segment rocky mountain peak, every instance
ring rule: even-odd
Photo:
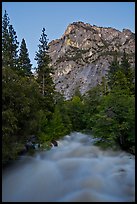
[[[76,89],[79,89],[82,94],[86,92],[94,86],[101,82],[103,76],[105,76],[109,68],[109,66],[113,58],[115,51],[117,51],[119,59],[120,60],[124,50],[125,50],[129,57],[131,63],[134,67],[135,58],[135,34],[128,29],[123,29],[122,32],[114,28],[108,27],[100,27],[79,21],[80,22],[74,22],[69,25],[60,39],[54,40],[49,43],[49,54],[52,60],[52,65],[55,69],[54,80],[56,87],[57,91],[62,92],[67,100],[72,97]]]

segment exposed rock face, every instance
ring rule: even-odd
[[[120,61],[124,48],[129,57],[130,61],[134,68],[135,60],[135,34],[129,30],[124,28],[122,32],[112,28],[98,27],[94,25],[86,24],[82,22],[74,22],[68,26],[64,34],[60,39],[54,40],[49,43],[49,54],[52,60],[52,65],[55,69],[54,80],[56,87],[57,91],[63,93],[66,99],[70,99],[73,95],[77,87],[83,95],[86,92],[92,87],[96,85],[101,82],[103,76],[105,76],[109,67],[111,61],[113,60],[113,56],[116,50],[118,53],[119,59]]]

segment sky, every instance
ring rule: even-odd
[[[135,32],[135,2],[2,2],[2,17],[5,10],[6,10],[10,19],[10,24],[12,24],[17,35],[18,42],[21,43],[22,39],[24,38],[26,42],[30,60],[33,65],[33,67],[37,67],[37,62],[34,60],[36,52],[38,51],[38,46],[40,37],[42,32],[43,26],[46,30],[47,37],[49,42],[52,40],[58,39],[62,36],[66,29],[69,24],[75,22],[80,21],[94,25],[104,27],[112,27],[116,29],[121,31],[126,28],[132,30],[130,31]]]

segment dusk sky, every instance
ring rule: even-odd
[[[42,32],[42,28],[45,27],[47,36],[50,42],[51,40],[60,38],[63,34],[69,24],[75,22],[80,21],[94,25],[105,27],[112,27],[117,29],[121,31],[125,28],[129,29],[133,32],[135,32],[135,2],[2,2],[2,16],[5,10],[6,10],[10,19],[10,24],[12,24],[16,32],[18,41],[21,42],[23,37],[25,39],[29,53],[30,60],[33,65],[33,67],[37,66],[36,62],[34,59],[36,51],[38,51],[38,47],[40,36]]]

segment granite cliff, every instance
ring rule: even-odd
[[[129,57],[129,60],[133,67],[135,66],[135,34],[128,29],[124,29],[120,31],[110,27],[100,27],[81,22],[74,22],[71,24],[69,24],[65,32],[60,39],[54,40],[49,43],[49,54],[52,60],[51,64],[54,68],[55,72],[53,78],[56,85],[56,90],[63,93],[66,99],[70,99],[73,95],[76,89],[79,89],[82,94],[86,92],[92,87],[101,82],[103,76],[105,76],[109,67],[110,63],[113,59],[115,51],[117,51],[119,60],[121,60],[122,55],[125,50]]]

